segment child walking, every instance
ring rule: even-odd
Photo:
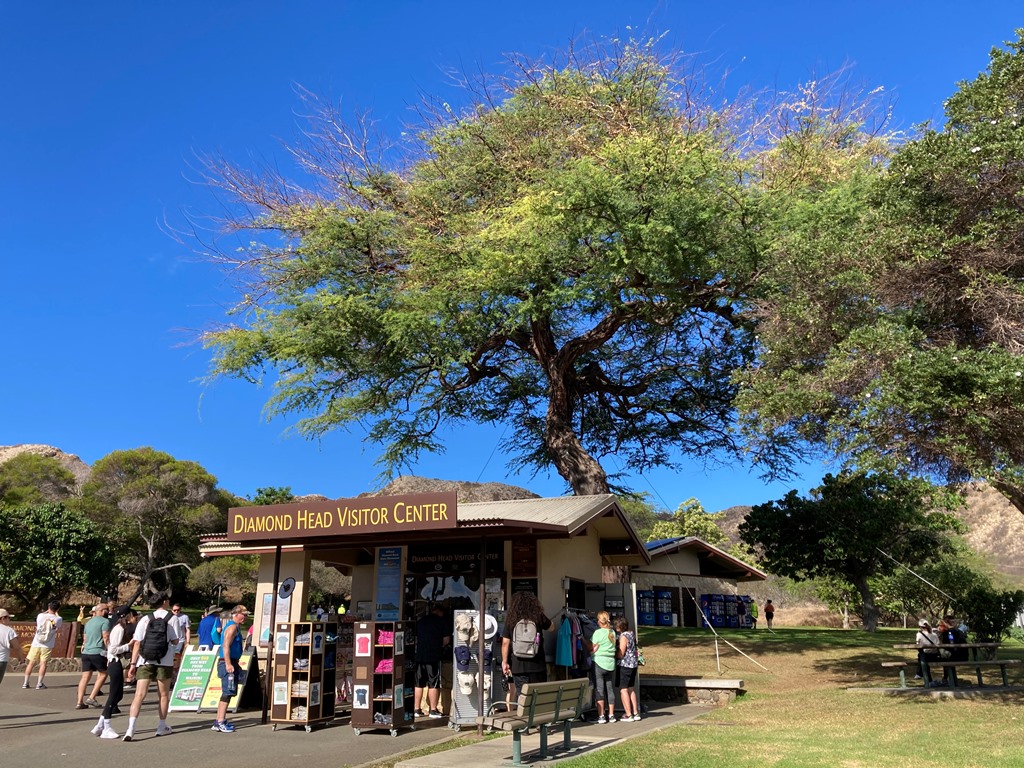
[[[616,638],[611,626],[609,612],[601,610],[596,615],[598,627],[593,634],[591,640],[594,665],[596,706],[598,711],[598,724],[617,722],[614,714],[615,704],[614,681],[616,662]]]
[[[617,617],[614,623],[615,630],[618,634],[618,646],[617,650],[619,678],[619,691],[623,710],[622,721],[640,721],[641,717],[635,687],[638,664],[637,644],[635,633],[629,630],[629,622],[623,617]]]

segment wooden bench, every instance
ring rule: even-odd
[[[515,710],[509,709],[507,702],[497,702],[491,705],[486,716],[477,717],[476,722],[487,727],[511,732],[513,737],[513,765],[523,765],[521,736],[531,728],[538,728],[540,736],[539,758],[547,759],[547,730],[560,723],[563,727],[563,749],[571,753],[571,721],[582,715],[585,701],[589,699],[589,681],[586,677],[568,680],[525,684],[518,698]],[[506,711],[496,711],[503,707]]]
[[[939,660],[928,663],[932,667],[937,667],[948,669],[950,673],[951,687],[956,688],[959,684],[956,670],[961,667],[975,668],[978,685],[983,686],[981,667],[999,667],[1003,686],[1009,685],[1006,667],[1011,666],[1020,666],[1023,662],[1019,659],[1005,659],[1003,660],[945,661]]]

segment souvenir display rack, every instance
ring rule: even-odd
[[[337,624],[333,622],[279,622],[275,624],[272,689],[270,719],[276,729],[278,724],[301,726],[309,733],[316,723],[327,723],[334,719],[336,707]]]
[[[413,656],[411,647],[406,649],[406,639],[412,636],[406,624],[399,622],[356,622],[353,631],[354,637],[351,724],[356,735],[367,729],[389,729],[391,736],[397,736],[399,728],[415,728],[413,671],[411,661]]]

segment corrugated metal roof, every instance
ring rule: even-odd
[[[509,521],[546,526],[563,527],[572,533],[602,514],[615,504],[615,497],[609,494],[602,495],[520,499],[469,503],[459,503],[458,508],[458,518],[460,526],[464,523],[471,525],[490,522]]]

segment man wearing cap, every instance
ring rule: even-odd
[[[218,703],[217,715],[211,730],[223,733],[233,733],[236,727],[226,719],[227,709],[230,701],[237,691],[243,642],[242,628],[250,612],[244,605],[236,605],[231,611],[229,620],[224,627],[217,665],[217,672],[221,682],[222,695]]]
[[[47,664],[50,658],[60,629],[63,623],[62,619],[58,614],[61,604],[57,601],[50,601],[46,611],[38,614],[36,621],[36,632],[29,649],[22,688],[30,688],[30,678],[34,665],[38,661],[40,666],[37,681],[36,690],[44,690],[47,686],[43,683],[46,672]]]
[[[20,660],[25,660],[25,652],[21,643],[18,639],[17,633],[10,625],[10,620],[13,618],[6,609],[0,608],[0,681],[1,683],[5,674],[9,659],[11,655]]]
[[[444,717],[439,708],[441,681],[441,666],[444,647],[451,643],[451,634],[448,623],[444,619],[445,612],[442,605],[435,603],[428,614],[419,619],[416,624],[417,635],[415,652],[416,660],[414,707],[417,715],[422,714],[422,701],[424,689],[426,689],[428,705],[428,716],[432,718]]]
[[[81,660],[82,672],[78,685],[76,709],[80,710],[92,707],[102,706],[96,699],[107,677],[107,663],[106,652],[109,641],[109,622],[106,616],[107,606],[101,603],[94,606],[91,611],[91,618],[85,623]],[[84,697],[94,670],[98,675],[89,698]]]
[[[930,624],[925,618],[918,621],[919,630],[915,639],[915,643],[918,648],[918,660],[920,671],[915,675],[915,679],[924,679],[926,685],[931,683],[931,676],[929,662],[935,660],[938,655],[939,638],[937,634],[932,631]]]

